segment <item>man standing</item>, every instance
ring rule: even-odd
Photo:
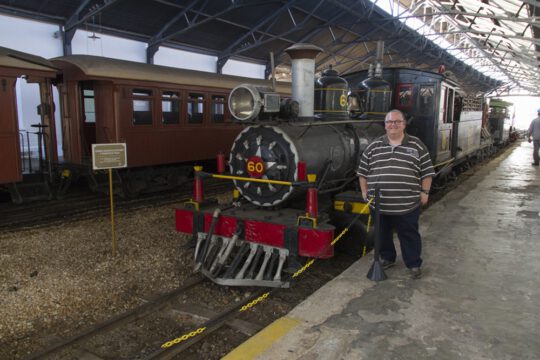
[[[409,135],[405,132],[406,122],[403,113],[398,110],[391,110],[385,116],[385,126],[386,134],[376,139],[367,147],[362,155],[358,171],[360,186],[364,198],[373,197],[377,187],[380,192],[380,226],[379,231],[381,243],[380,255],[382,267],[386,269],[394,265],[396,258],[396,251],[393,241],[393,229],[395,229],[399,239],[403,259],[413,278],[420,278],[422,261],[421,256],[421,239],[418,227],[418,223],[421,205],[427,204],[434,171],[430,157],[426,147],[417,137]]]
[[[528,141],[530,144],[532,136],[533,144],[533,161],[532,165],[539,166],[539,160],[540,138],[540,109],[538,109],[537,112],[538,115],[537,118],[533,119],[529,127],[528,132]]]

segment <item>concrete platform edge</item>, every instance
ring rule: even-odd
[[[283,337],[302,322],[301,320],[285,316],[278,319],[251,338],[236,348],[224,357],[221,359],[228,360],[235,360],[240,359],[245,360],[250,359],[254,359],[263,353],[279,339]]]

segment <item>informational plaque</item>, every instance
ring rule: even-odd
[[[115,229],[114,212],[114,202],[113,189],[112,168],[122,168],[127,167],[127,158],[126,143],[109,143],[107,144],[92,144],[92,160],[93,170],[99,170],[108,169],[110,202],[111,222],[112,248],[112,252],[113,256],[116,256],[117,250],[117,245]]]
[[[97,170],[117,168],[122,168],[127,167],[127,158],[126,143],[108,143],[106,144],[92,144],[92,160],[93,170]]]

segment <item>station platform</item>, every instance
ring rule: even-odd
[[[532,145],[524,142],[509,149],[479,170],[457,188],[422,213],[420,222],[423,239],[423,275],[421,279],[411,279],[399,255],[395,266],[385,271],[389,279],[374,283],[365,277],[372,263],[372,255],[361,259],[290,312],[229,353],[224,359],[257,359],[261,360],[294,359],[477,359],[481,360],[516,359],[540,359],[540,168],[532,165]]]

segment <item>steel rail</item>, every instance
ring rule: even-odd
[[[187,280],[182,286],[177,289],[139,307],[112,318],[104,322],[93,326],[79,334],[64,340],[26,359],[27,360],[37,360],[56,353],[86,340],[98,334],[107,332],[125,324],[135,321],[142,318],[163,308],[169,303],[187,290],[207,280],[201,276],[197,276]]]

